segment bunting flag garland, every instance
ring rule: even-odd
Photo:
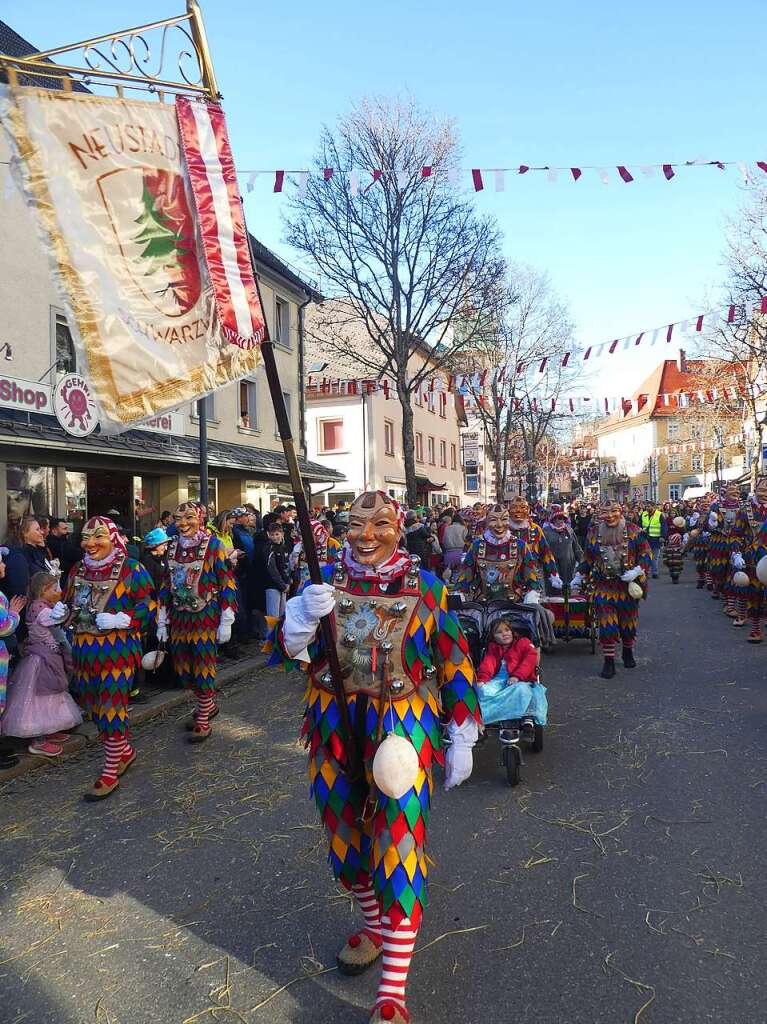
[[[446,172],[436,172],[431,164],[420,168],[420,178],[425,179],[444,173],[452,187],[457,187],[463,177],[475,192],[485,191],[485,175],[492,175],[494,192],[506,192],[506,175],[520,177],[530,174],[543,173],[549,182],[558,182],[561,173],[573,183],[580,181],[586,172],[593,172],[603,184],[608,185],[615,180],[628,184],[636,183],[636,175],[627,165],[599,166],[590,165],[566,166],[517,164],[513,166],[487,168],[451,169]],[[642,165],[638,168],[645,180],[659,176],[669,182],[676,178],[679,168],[711,168],[723,171],[733,167],[747,183],[767,172],[767,159],[752,162],[695,159],[676,163],[662,163]],[[410,170],[376,168],[346,171],[335,168],[322,168],[323,181],[328,182],[336,176],[358,179],[360,173],[372,175],[372,185],[386,175],[394,177],[402,184],[409,182],[414,175]],[[313,173],[309,170],[272,169],[268,170],[243,170],[242,174],[247,176],[247,191],[252,191],[258,176],[265,175],[273,181],[273,193],[284,192],[285,182],[295,177],[304,179]]]
[[[642,412],[646,407],[650,397],[647,393],[632,397],[579,395],[550,397],[527,396],[523,398],[501,395],[497,398],[497,406],[504,409],[508,403],[513,411],[594,412],[600,415],[621,412],[624,417]],[[483,390],[487,377],[486,372],[470,376],[431,377],[412,393],[417,404],[425,403],[436,411],[434,404],[435,393],[440,402],[439,411],[444,413],[447,394],[460,394],[467,408],[471,409],[475,403],[482,408],[488,408],[490,396]],[[361,396],[382,393],[388,399],[397,396],[396,384],[386,379],[361,378],[355,379],[325,378],[318,380],[310,376],[306,383],[307,396]],[[741,385],[731,384],[703,390],[667,393],[659,393],[656,397],[656,404],[661,410],[684,409],[694,405],[738,401],[746,392]],[[473,380],[477,390],[468,391],[467,382]]]

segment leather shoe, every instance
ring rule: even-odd
[[[610,679],[614,677],[616,673],[614,657],[605,657],[603,667],[599,677],[606,679]]]

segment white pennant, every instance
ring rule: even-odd
[[[643,175],[648,178],[654,177],[656,170],[655,166],[648,165],[640,166],[640,170]]]
[[[604,168],[597,168],[596,172],[602,183],[606,186],[610,184],[610,179],[607,170]]]
[[[754,303],[747,299],[744,303],[745,319],[747,323],[750,323],[753,317]]]
[[[450,167],[448,171],[447,178],[448,176],[448,182],[451,188],[456,188],[458,184],[459,178],[459,169],[454,167]]]
[[[505,192],[505,171],[501,169],[497,169],[494,171],[495,185],[495,192]]]
[[[689,327],[689,320],[683,320],[680,325],[680,330],[682,334],[687,334]]]
[[[547,178],[549,182],[556,182],[558,179],[558,172],[556,168],[549,168],[547,174]]]
[[[309,171],[300,171],[298,175],[298,187],[300,195],[305,195],[307,190]]]
[[[659,329],[657,327],[652,333],[650,344],[651,346],[656,344],[659,333]]]
[[[737,162],[736,166],[738,170],[742,177],[744,184],[748,185],[751,181],[749,167],[745,162]]]
[[[403,189],[407,186],[410,176],[407,170],[397,170],[396,173],[396,177],[398,188]]]
[[[359,190],[359,174],[355,171],[349,171],[348,177],[351,197],[357,197]]]
[[[254,188],[255,182],[258,175],[258,171],[254,171],[249,174],[246,187],[248,192],[252,192]]]

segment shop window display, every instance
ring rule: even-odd
[[[9,527],[18,523],[24,515],[30,514],[41,515],[50,514],[54,506],[54,498],[55,476],[53,467],[6,465],[7,511],[7,520]]]

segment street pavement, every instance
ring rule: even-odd
[[[642,609],[637,668],[606,682],[597,677],[602,660],[578,640],[544,658],[551,717],[542,754],[528,756],[522,784],[512,791],[504,780],[494,739],[478,750],[473,778],[456,792],[435,791],[430,839],[431,899],[410,977],[409,1004],[414,1024],[505,1021],[668,1024],[731,1020],[744,1024],[764,1022],[765,904],[765,796],[767,792],[767,646],[751,647],[705,591],[695,591],[689,563],[679,587],[661,578]],[[179,709],[135,730],[139,760],[109,802],[93,805],[80,800],[99,766],[95,749],[7,783],[0,793],[0,1023],[5,1024],[136,1024],[365,1022],[375,991],[375,976],[346,980],[333,969],[337,948],[356,925],[347,896],[332,882],[305,776],[305,756],[298,742],[302,688],[299,675],[263,670],[226,691],[210,743],[188,746]]]

